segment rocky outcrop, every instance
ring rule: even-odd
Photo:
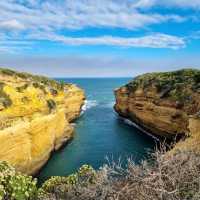
[[[73,127],[70,123],[80,115],[81,109],[85,98],[83,90],[74,85],[70,84],[59,83],[53,80],[40,76],[34,76],[29,74],[16,72],[6,69],[0,69],[0,160],[6,161],[14,166],[19,171],[29,174],[34,174],[44,165],[49,158],[52,151],[57,150],[73,136]]]
[[[190,137],[185,140],[179,145],[186,146],[186,140],[187,142],[187,147],[195,148],[199,148],[200,145],[192,145],[188,142],[196,143],[200,142],[200,120],[199,116],[200,106],[200,71],[198,70],[186,69],[173,72],[159,73],[150,73],[136,77],[133,81],[115,91],[116,103],[114,107],[117,113],[122,116],[129,119],[146,130],[155,135],[169,138],[173,138],[177,135]]]

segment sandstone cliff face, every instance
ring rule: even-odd
[[[190,140],[194,137],[198,137],[200,125],[199,111],[200,111],[200,70],[185,69],[180,71],[161,73],[151,73],[136,77],[133,81],[115,91],[116,100],[115,109],[120,115],[131,120],[153,134],[158,136],[162,136],[170,138],[174,137],[176,135],[186,135],[190,136]]]
[[[73,126],[69,123],[79,116],[85,98],[83,90],[72,84],[57,83],[56,81],[48,79],[44,77],[30,75],[30,74],[14,72],[6,69],[0,69],[0,159],[8,162],[24,173],[33,174],[37,172],[46,162],[49,159],[51,152],[58,149],[73,136]]]

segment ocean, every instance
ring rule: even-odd
[[[87,102],[83,113],[80,118],[75,121],[75,132],[73,140],[58,151],[52,154],[50,159],[37,176],[40,183],[52,176],[63,176],[75,172],[82,164],[89,164],[97,169],[101,166],[109,161],[114,161],[118,162],[120,160],[125,165],[127,158],[132,158],[137,164],[148,155],[147,152],[153,150],[155,146],[155,142],[152,137],[145,134],[126,121],[118,117],[113,108],[115,102],[114,93],[113,94],[114,89],[126,84],[131,78],[72,78],[74,79],[66,78],[64,79],[57,79],[57,80],[75,84],[84,89],[87,97]]]

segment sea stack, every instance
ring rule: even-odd
[[[84,91],[75,85],[71,84],[60,83],[54,80],[41,76],[37,76],[26,73],[21,73],[6,69],[0,69],[0,145],[0,160],[6,161],[14,166],[18,170],[24,173],[31,174],[35,174],[47,161],[53,151],[58,149],[73,136],[73,127],[70,123],[80,115],[81,109],[85,98]]]

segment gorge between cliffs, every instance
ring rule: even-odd
[[[70,78],[52,80],[45,77],[17,72],[7,69],[1,69],[0,73],[1,83],[1,131],[0,138],[1,144],[0,155],[0,159],[7,162],[15,167],[20,172],[37,176],[41,183],[52,176],[59,175],[66,175],[71,173],[83,164],[88,163],[97,168],[98,168],[106,162],[106,156],[117,161],[119,157],[123,157],[125,162],[127,157],[135,156],[135,160],[138,162],[145,157],[148,149],[152,149],[155,145],[153,140],[135,128],[124,123],[123,120],[118,118],[113,108],[115,100],[113,93],[114,89],[128,82],[130,78],[81,79],[68,79]]]
[[[114,180],[107,170],[114,163],[120,162],[120,167],[127,168],[131,167],[135,175],[142,176],[142,182],[149,178],[149,172],[150,176],[160,169],[150,167],[146,169],[146,165],[141,161],[154,158],[149,157],[149,152],[155,153],[156,143],[155,138],[167,138],[172,140],[177,137],[181,138],[170,151],[166,152],[159,157],[159,162],[165,162],[171,156],[169,163],[179,164],[183,160],[192,163],[198,161],[199,146],[200,122],[199,118],[200,100],[200,70],[186,69],[172,72],[154,73],[149,73],[133,78],[92,78],[88,79],[82,78],[67,78],[51,79],[41,76],[37,76],[5,69],[0,69],[0,126],[0,160],[9,164],[0,163],[0,168],[17,171],[13,173],[20,173],[36,176],[41,187],[38,191],[42,197],[38,199],[53,198],[58,188],[60,196],[68,194],[69,186],[79,184],[79,178],[89,170],[89,177],[98,174],[98,179],[104,172],[108,173],[101,181],[109,181],[105,177],[111,177],[111,182],[102,182],[102,185],[114,184],[117,189],[119,183],[126,184],[130,179],[127,175],[123,183],[121,179]],[[177,150],[181,152],[192,152],[195,154],[177,154]],[[96,185],[91,185],[91,191],[96,190]],[[183,170],[183,177],[187,177],[184,173],[188,170]],[[134,161],[134,165],[130,163],[130,158]],[[68,189],[61,193],[63,187]],[[44,198],[43,194],[50,197]],[[167,170],[171,171],[171,165]],[[169,195],[174,194],[169,191]],[[156,195],[157,190],[152,196]]]
[[[128,78],[98,79],[60,79],[54,80],[39,76],[35,76],[30,74],[17,72],[6,69],[1,69],[0,73],[1,85],[1,100],[0,105],[1,119],[0,142],[1,140],[0,159],[8,162],[21,172],[34,175],[39,172],[38,176],[41,180],[45,180],[51,176],[56,175],[63,175],[71,173],[78,167],[85,163],[92,164],[96,169],[105,163],[105,157],[107,156],[116,160],[120,157],[128,157],[135,156],[136,162],[144,158],[146,153],[155,147],[156,143],[150,136],[173,139],[180,136],[187,139],[181,140],[176,144],[174,149],[199,150],[199,120],[198,115],[200,104],[199,86],[200,74],[198,70],[187,69],[173,72],[159,73],[150,73],[139,76],[132,80]],[[63,148],[64,143],[71,141],[71,142]],[[115,112],[119,114],[122,118],[118,118]],[[52,154],[52,152],[62,148],[60,150]],[[137,126],[132,126],[131,121]],[[112,95],[115,89],[115,97]],[[145,134],[150,132],[151,136]],[[85,113],[81,115],[84,109]]]

